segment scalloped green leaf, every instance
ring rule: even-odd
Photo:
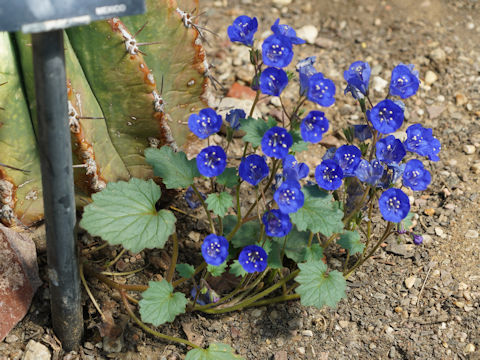
[[[307,230],[311,231],[315,233],[319,232],[328,237],[335,233],[342,233],[344,225],[342,221],[343,213],[338,207],[329,193],[319,189],[315,184],[311,186],[305,186],[302,188],[305,198],[304,205],[297,212],[290,214],[291,221],[297,226],[300,231]]]
[[[242,357],[234,354],[234,350],[228,345],[220,343],[211,343],[207,349],[193,349],[188,352],[184,360],[242,360]]]
[[[308,149],[308,143],[304,141],[303,140],[301,136],[300,131],[296,130],[298,131],[290,131],[291,136],[292,134],[293,143],[291,149],[292,152],[298,153],[309,150]]]
[[[237,185],[239,177],[237,174],[237,169],[235,168],[226,168],[220,175],[216,177],[216,180],[218,184],[224,185],[229,188],[234,186]]]
[[[220,192],[222,193],[217,193],[209,194],[205,202],[206,202],[208,206],[208,210],[212,211],[218,216],[222,217],[225,215],[229,208],[233,206],[233,199],[231,195],[225,192]]]
[[[213,276],[215,277],[220,276],[225,272],[227,265],[227,261],[224,261],[223,263],[217,266],[212,265],[208,265],[207,268],[208,272]]]
[[[246,132],[243,138],[244,142],[250,142],[253,147],[257,147],[261,145],[261,141],[263,136],[267,130],[271,127],[262,119],[255,119],[249,116],[249,118],[241,120],[241,124],[240,129]]]
[[[282,250],[282,246],[283,245],[278,242],[267,240],[264,245],[263,247],[265,251],[266,251],[268,256],[267,261],[268,266],[273,269],[277,269],[282,268],[282,255],[281,257]]]
[[[188,279],[192,277],[193,276],[195,272],[195,269],[193,265],[182,263],[180,263],[176,265],[176,270],[179,274],[180,276]]]
[[[185,153],[181,151],[175,152],[170,146],[164,146],[159,149],[153,148],[149,148],[145,150],[146,161],[152,166],[155,175],[161,177],[164,184],[168,189],[179,188],[186,188],[192,184],[193,184],[194,178],[201,175],[198,171],[195,159],[188,160]]]
[[[229,273],[230,273],[236,276],[242,277],[246,275],[247,275],[247,273],[243,268],[239,262],[238,260],[234,260],[234,261],[230,266],[230,268]]]
[[[337,242],[342,248],[349,251],[351,256],[357,253],[362,253],[365,247],[365,246],[360,240],[360,234],[356,231],[346,231],[341,235],[339,240]]]
[[[303,251],[303,261],[314,261],[323,259],[324,255],[323,252],[323,248],[318,244],[312,244],[311,247],[305,247]]]
[[[128,182],[109,183],[103,191],[92,195],[93,202],[86,206],[80,225],[93,236],[99,236],[112,245],[120,244],[126,249],[136,253],[146,248],[162,248],[169,237],[175,230],[176,219],[172,212],[163,209],[157,212],[155,205],[161,195],[160,187],[151,180],[147,181],[133,178]]]
[[[164,279],[160,282],[150,281],[148,289],[142,293],[142,300],[139,301],[139,310],[142,321],[158,326],[167,322],[172,322],[176,316],[185,312],[188,301],[183,293],[177,292],[173,292],[173,286]]]
[[[320,309],[325,305],[331,307],[335,307],[341,299],[346,297],[346,280],[341,272],[336,270],[330,271],[327,275],[327,265],[320,260],[310,261],[298,265],[300,272],[295,279],[300,285],[296,288],[296,292],[300,295],[301,304],[305,306],[314,306]]]
[[[258,220],[252,220],[241,225],[240,229],[236,232],[231,241],[235,248],[239,248],[256,243],[259,237],[260,231],[260,225]],[[237,217],[233,215],[228,215],[224,217],[223,226],[224,224],[224,236],[228,235],[231,230],[235,227],[237,221]]]
[[[304,249],[307,247],[309,235],[309,232],[299,231],[295,225],[294,225],[291,230],[287,235],[285,246],[285,255],[289,258],[298,263],[304,261]],[[277,243],[282,247],[286,238],[280,237],[272,237],[272,240]]]

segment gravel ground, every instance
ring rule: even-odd
[[[303,308],[298,301],[218,316],[187,315],[176,320],[173,325],[162,330],[181,337],[189,336],[206,342],[219,341],[229,344],[247,359],[480,359],[480,252],[479,225],[480,123],[480,2],[463,0],[451,2],[437,0],[392,2],[371,0],[274,0],[262,1],[204,0],[200,6],[206,13],[200,20],[219,37],[208,36],[207,52],[216,77],[227,90],[235,83],[248,84],[251,74],[245,49],[228,42],[226,29],[235,17],[244,14],[257,17],[260,25],[258,36],[267,37],[270,25],[278,18],[294,28],[311,43],[296,47],[296,60],[313,55],[317,56],[317,69],[333,79],[337,87],[337,102],[325,112],[333,129],[327,138],[332,145],[339,141],[337,130],[360,119],[353,99],[341,93],[345,85],[342,74],[352,61],[367,60],[372,68],[372,86],[376,100],[385,95],[392,68],[400,62],[413,63],[420,72],[422,83],[417,96],[406,100],[408,123],[419,122],[434,129],[434,134],[442,143],[441,160],[431,165],[433,175],[432,186],[420,195],[416,194],[412,210],[417,213],[415,231],[425,234],[423,246],[389,240],[376,256],[349,278],[347,298],[341,301],[337,309]],[[68,354],[65,358],[166,359],[184,359],[185,347],[160,343],[131,324],[126,326],[120,353],[102,342],[94,325],[99,317],[90,305],[85,312],[87,328],[86,342],[78,354]],[[42,288],[37,294],[31,311],[0,346],[0,358],[20,359],[29,340],[43,343],[54,358],[62,357],[49,326],[48,305],[48,289]],[[197,247],[203,224],[181,225],[190,239],[182,245],[185,249]],[[101,304],[117,317],[123,312],[117,298],[98,293]],[[263,101],[258,108],[264,113],[279,114],[278,103]],[[294,99],[296,88],[286,92],[286,103]],[[141,265],[145,258],[130,257],[129,261]],[[317,154],[303,160],[315,164]],[[335,267],[339,260],[332,256],[329,265]],[[218,103],[218,93],[214,97]]]

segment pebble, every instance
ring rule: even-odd
[[[474,154],[476,150],[475,146],[474,145],[466,144],[463,147],[463,152],[468,155]]]
[[[278,312],[279,311],[273,310],[272,310],[269,315],[270,320],[275,321],[273,320],[277,320],[280,316]]]
[[[40,343],[33,340],[30,340],[27,344],[22,360],[50,360],[51,356],[50,352],[46,346]]]
[[[425,82],[427,85],[431,85],[432,84],[438,80],[438,76],[433,71],[429,70],[426,73],[425,78]]]
[[[262,315],[263,311],[260,309],[254,309],[252,312],[252,316],[256,318],[260,317]]]
[[[429,216],[433,216],[435,213],[435,209],[433,208],[428,208],[424,210],[424,213]]]
[[[282,350],[275,353],[274,358],[274,360],[288,360],[288,353],[286,351]]]
[[[301,332],[302,335],[308,337],[313,337],[313,332],[310,330],[305,330]]]
[[[475,345],[471,343],[470,343],[465,346],[464,351],[466,353],[471,353],[475,352]]]
[[[385,329],[386,334],[391,335],[394,331],[394,329],[392,327],[388,326],[386,326]]]
[[[478,174],[480,173],[480,163],[475,163],[470,167],[472,168],[470,168],[473,173]]]
[[[373,77],[372,86],[375,91],[380,93],[383,92],[389,83],[384,79],[378,76],[375,76]]]
[[[304,347],[299,347],[298,349],[297,347],[297,352],[302,355],[303,355],[307,352],[306,351]]]
[[[411,276],[405,279],[405,285],[407,289],[411,289],[414,285],[417,278],[415,276]]]
[[[349,323],[349,321],[344,320],[340,320],[339,322],[339,326],[343,329],[348,327]]]
[[[471,229],[472,230],[468,230],[465,234],[465,237],[468,239],[476,239],[480,236],[479,235],[478,231]]]
[[[292,2],[292,0],[273,0],[273,3],[278,6],[283,6],[290,5]]]
[[[306,25],[297,30],[297,36],[304,40],[309,44],[314,44],[316,39],[318,35],[318,31],[316,27],[313,25]]]
[[[18,341],[19,340],[18,336],[17,336],[13,334],[10,335],[9,335],[5,338],[5,342],[11,344],[9,343],[14,343]]]
[[[461,106],[465,105],[468,101],[468,98],[462,93],[456,93],[455,98],[456,104],[457,106]]]
[[[443,229],[439,227],[435,227],[434,230],[436,235],[441,237],[445,234],[444,233]]]
[[[445,61],[446,57],[446,54],[444,50],[440,48],[435,48],[437,49],[432,50],[430,54],[430,58],[435,61],[437,62],[441,62]]]
[[[276,96],[272,96],[270,99],[270,103],[276,107],[281,107],[281,103],[280,98]]]

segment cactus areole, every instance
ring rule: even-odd
[[[81,303],[80,280],[77,261],[74,229],[76,220],[72,154],[71,149],[71,124],[66,121],[72,111],[72,106],[68,100],[65,61],[63,28],[75,25],[90,23],[92,19],[101,19],[113,16],[143,13],[145,8],[143,0],[128,0],[118,4],[111,0],[98,1],[94,0],[85,0],[77,4],[56,0],[41,3],[18,0],[4,9],[0,5],[0,30],[14,31],[20,29],[24,32],[35,32],[32,37],[33,69],[35,86],[39,152],[42,178],[43,202],[46,225],[48,265],[53,327],[65,350],[70,351],[79,345],[83,335],[83,321]],[[13,186],[2,176],[2,194],[9,191],[13,193]]]

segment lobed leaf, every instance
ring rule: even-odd
[[[229,208],[233,206],[233,199],[231,195],[225,192],[220,192],[222,193],[217,193],[209,194],[205,202],[206,202],[208,206],[208,210],[212,211],[218,216],[222,217],[225,215]]]
[[[179,274],[181,277],[189,279],[190,278],[194,275],[195,271],[195,269],[193,265],[182,263],[180,263],[176,265],[176,270]]]
[[[358,232],[354,231],[345,231],[340,237],[340,239],[336,242],[344,249],[349,251],[350,255],[353,255],[357,253],[362,253],[365,247],[365,246],[360,240],[360,235]]]
[[[213,343],[206,349],[193,349],[188,352],[184,360],[239,360],[244,359],[240,356],[234,354],[234,350],[228,345],[220,343]]]

